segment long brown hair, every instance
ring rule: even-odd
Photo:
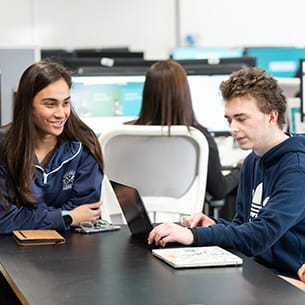
[[[33,100],[37,93],[52,83],[63,78],[71,89],[71,73],[64,67],[57,63],[46,61],[40,61],[32,65],[26,69],[21,77],[14,102],[13,111],[13,118],[11,123],[2,127],[3,137],[0,146],[0,154],[1,166],[5,166],[7,173],[7,189],[10,203],[20,206],[31,206],[35,201],[31,186],[31,181],[35,175],[34,158],[35,154],[34,150],[35,136],[36,133],[32,116],[32,108]],[[94,132],[85,124],[80,119],[71,106],[71,113],[65,125],[63,133],[58,137],[65,141],[78,141],[87,147],[95,158],[99,165],[101,170],[103,170],[103,161],[101,149],[97,138]],[[0,195],[4,206],[10,205],[4,202],[3,192],[0,188]]]
[[[142,125],[168,125],[166,126],[177,125],[195,126],[198,124],[193,110],[190,90],[185,69],[178,63],[172,60],[168,60],[166,61],[158,61],[151,66],[146,73],[146,77],[144,86],[143,95],[142,106],[139,117],[135,122],[135,124]]]

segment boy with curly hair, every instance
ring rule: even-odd
[[[162,224],[153,229],[148,238],[150,244],[154,242],[163,246],[170,241],[176,241],[188,245],[208,246],[213,245],[236,249],[279,274],[297,278],[297,273],[305,259],[305,139],[304,135],[288,134],[282,131],[285,123],[286,99],[276,80],[260,68],[247,68],[233,73],[227,81],[221,83],[220,90],[225,102],[225,116],[228,121],[231,133],[241,148],[252,151],[245,160],[242,167],[236,205],[236,214],[232,222],[212,218],[200,213],[182,218],[182,224],[189,228],[170,223]]]

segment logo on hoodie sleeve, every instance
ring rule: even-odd
[[[63,179],[63,190],[66,190],[71,189],[74,183],[75,176],[76,172],[73,170],[69,170],[64,174]]]

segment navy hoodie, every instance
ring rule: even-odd
[[[218,245],[224,247],[236,249],[251,257],[278,273],[289,275],[296,277],[298,268],[305,262],[305,135],[291,135],[288,139],[273,148],[260,157],[253,152],[246,158],[241,171],[241,177],[237,199],[236,215],[232,222],[228,222],[222,219],[217,219],[218,224],[207,227],[195,227],[198,245]]]
[[[87,148],[78,142],[67,142],[59,145],[47,164],[42,168],[36,158],[36,174],[32,184],[33,192],[37,201],[32,207],[18,207],[11,204],[8,211],[4,209],[0,201],[0,234],[9,233],[14,230],[21,229],[55,229],[63,232],[65,228],[61,210],[71,210],[82,204],[98,202],[101,196],[101,188],[102,174],[98,164]],[[0,166],[0,187],[5,190],[6,167]],[[5,191],[3,195],[7,198]]]

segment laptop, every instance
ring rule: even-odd
[[[211,266],[234,266],[242,264],[242,259],[239,257],[217,246],[201,247],[191,248],[178,242],[171,241],[166,244],[166,249],[159,249],[164,247],[158,246],[159,250],[152,250],[152,254],[176,268],[202,267]],[[141,197],[137,190],[135,188],[110,180],[111,184],[127,222],[130,231],[132,236],[147,240],[148,235],[154,226],[151,222]],[[174,250],[170,250],[170,248],[175,248]],[[153,244],[152,247],[156,247]]]
[[[110,182],[114,191],[121,208],[126,220],[130,231],[132,236],[142,237],[146,239],[153,228],[153,226],[146,210],[142,199],[140,195],[136,189],[132,187],[110,180]]]

